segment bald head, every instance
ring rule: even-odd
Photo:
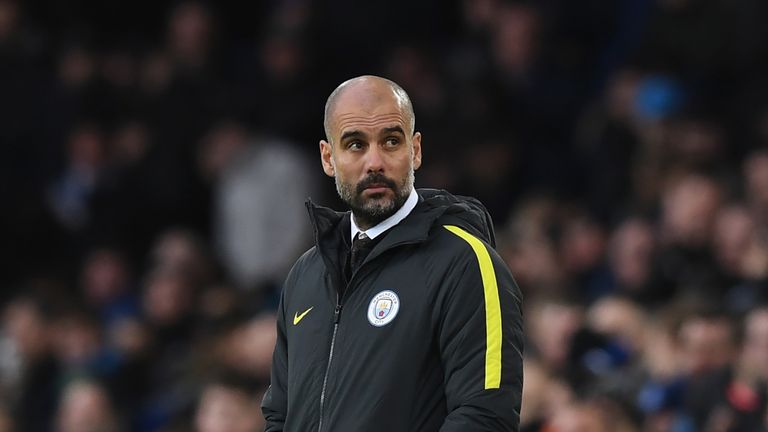
[[[410,98],[403,88],[394,82],[385,78],[371,75],[364,75],[345,81],[336,88],[327,99],[324,112],[324,128],[327,141],[332,143],[332,135],[331,130],[333,126],[334,116],[340,101],[347,99],[352,99],[358,104],[364,106],[372,106],[391,98],[395,100],[410,127],[408,133],[413,134],[415,129],[415,116]]]

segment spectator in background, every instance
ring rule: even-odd
[[[185,339],[180,335],[187,334],[191,329],[185,323],[192,318],[193,305],[195,301],[195,287],[189,277],[177,270],[163,268],[156,270],[150,274],[144,286],[142,301],[143,312],[147,322],[162,333],[169,332],[167,337],[174,340],[180,340]]]
[[[105,375],[112,372],[103,342],[99,320],[86,313],[75,310],[74,311],[61,313],[53,322],[50,331],[53,351],[62,370],[61,372],[64,377],[80,374],[100,374]]]
[[[640,193],[649,184],[637,185],[637,167],[633,166],[641,151],[641,133],[644,129],[635,112],[635,102],[641,77],[638,71],[629,69],[618,72],[610,81],[604,96],[586,111],[577,128],[576,147],[580,163],[589,168],[588,174],[584,180],[585,197],[590,210],[603,222],[610,222],[622,216],[625,211],[633,206],[632,201],[643,197]]]
[[[679,295],[687,295],[693,297],[705,297],[711,302],[723,295],[723,276],[718,269],[711,249],[712,235],[716,215],[723,197],[722,187],[715,179],[697,174],[685,174],[679,177],[672,178],[661,199],[660,243],[659,274],[660,280],[655,293],[655,301],[667,301]]]
[[[124,257],[116,250],[108,248],[102,248],[91,251],[82,266],[80,278],[81,293],[86,305],[96,312],[103,325],[107,327],[121,318],[138,316],[139,310],[138,300],[135,295],[132,278],[133,276]]]
[[[142,427],[151,430],[167,425],[193,401],[192,390],[197,383],[197,378],[191,374],[196,358],[193,353],[195,338],[194,314],[197,295],[197,288],[189,276],[176,269],[160,268],[149,274],[143,288],[142,305],[143,316],[150,335],[147,360],[142,363],[145,368],[142,374],[148,385],[142,396],[141,412],[139,416]]]
[[[645,333],[646,342],[640,357],[643,375],[630,400],[642,416],[644,428],[653,431],[691,431],[694,426],[690,416],[684,409],[685,382],[681,377],[681,371],[676,334],[682,314],[677,307],[668,306],[655,312],[648,324]]]
[[[72,381],[64,387],[56,419],[56,430],[60,432],[120,432],[126,430],[120,426],[120,420],[116,415],[114,407],[111,402],[105,388],[96,382],[86,379],[77,379]]]
[[[124,254],[124,259],[135,262],[140,262],[154,237],[168,222],[164,220],[169,207],[173,205],[168,199],[163,179],[166,167],[158,156],[163,146],[155,141],[156,137],[147,120],[136,116],[125,116],[117,114],[120,118],[114,127],[110,127],[106,139],[106,160],[101,183],[92,198],[92,212],[94,219],[91,229],[96,237],[96,247],[105,244],[118,245]]]
[[[633,355],[641,355],[645,349],[647,341],[644,326],[648,319],[647,313],[634,302],[626,298],[618,296],[605,296],[589,308],[587,317],[589,328],[598,333],[611,337],[625,350]]]
[[[534,197],[523,202],[520,208],[515,211],[507,224],[500,246],[500,252],[519,282],[525,296],[552,297],[564,296],[566,276],[559,263],[556,248],[551,236],[552,228],[556,226],[558,207],[550,197]],[[526,287],[536,287],[535,291],[526,291]]]
[[[735,323],[728,316],[705,305],[701,306],[691,303],[683,303],[680,310],[673,340],[678,348],[674,351],[673,367],[664,374],[655,373],[645,384],[639,396],[642,408],[656,411],[657,415],[650,415],[649,420],[658,422],[666,417],[660,414],[666,410],[667,421],[685,422],[696,430],[703,430],[712,409],[728,382],[728,366],[735,360],[740,344]]]
[[[241,290],[274,291],[297,254],[306,246],[309,233],[304,217],[306,213],[303,202],[312,195],[313,184],[308,163],[291,144],[277,139],[254,136],[240,124],[224,122],[210,131],[202,144],[200,155],[200,166],[204,175],[214,182],[214,241],[225,266]]]
[[[613,232],[609,252],[609,262],[615,286],[613,290],[645,305],[649,304],[657,294],[654,292],[653,275],[655,263],[653,258],[656,247],[656,240],[652,225],[643,219],[635,217],[631,217],[617,225]]]
[[[744,341],[739,362],[743,374],[741,378],[750,384],[764,384],[768,383],[768,306],[762,305],[755,308],[746,315],[744,319]]]
[[[744,271],[744,259],[753,237],[757,235],[756,225],[747,208],[738,202],[720,208],[716,217],[713,236],[713,250],[719,266],[732,282],[745,276]]]
[[[243,110],[245,119],[259,131],[269,130],[269,138],[285,137],[300,143],[306,143],[314,140],[315,132],[312,121],[316,113],[309,104],[303,102],[319,90],[312,84],[312,75],[315,71],[313,64],[322,54],[311,51],[310,47],[312,42],[301,37],[302,16],[306,16],[309,4],[305,2],[295,2],[280,5],[271,28],[267,31],[259,45],[254,50],[252,64],[240,71],[242,86],[247,91]]]
[[[530,359],[525,361],[524,366],[525,383],[523,389],[523,399],[527,402],[522,406],[520,431],[527,432],[546,431],[544,426],[548,420],[565,407],[573,400],[574,396],[573,392],[566,382],[559,378],[556,373],[546,368],[537,360]]]
[[[456,172],[461,177],[457,184],[457,193],[474,195],[484,203],[491,213],[502,220],[507,218],[509,210],[509,197],[515,195],[518,190],[516,186],[519,182],[517,177],[518,173],[519,156],[516,152],[515,145],[516,140],[503,132],[497,131],[488,131],[483,134],[476,134],[474,138],[475,144],[471,147],[456,149],[462,154],[461,158],[466,161],[462,169]]]
[[[186,1],[180,3],[173,8],[168,23],[167,37],[168,51],[174,61],[181,70],[192,72],[205,67],[211,60],[211,55],[213,31],[213,24],[210,12],[200,1]]]
[[[664,164],[674,169],[691,170],[703,170],[718,174],[722,174],[724,168],[721,163],[727,156],[724,147],[720,124],[700,116],[680,116],[669,120],[665,126],[662,147]]]
[[[719,431],[740,432],[763,430],[767,427],[766,410],[768,402],[766,395],[768,355],[768,309],[764,306],[754,308],[744,317],[743,328],[744,336],[738,358],[729,363],[727,374],[718,382],[699,388],[709,396],[694,395],[694,402],[702,402],[702,399],[709,403],[694,407],[702,422],[701,430],[717,432]]]
[[[50,205],[60,224],[68,230],[76,232],[87,227],[91,217],[90,211],[91,195],[98,185],[104,164],[104,143],[101,133],[95,125],[84,123],[71,132],[67,145],[67,161],[63,171],[50,189]]]
[[[175,272],[188,278],[192,284],[198,287],[202,287],[212,282],[216,276],[215,264],[212,260],[208,246],[198,235],[188,230],[176,228],[171,228],[160,234],[155,242],[151,252],[149,266],[151,270]]]
[[[572,291],[578,292],[577,296],[587,303],[590,303],[610,292],[611,288],[608,269],[605,261],[606,235],[601,226],[590,216],[582,210],[574,209],[571,214],[564,216],[559,241],[559,247],[560,261],[569,278],[575,285]]]
[[[223,334],[219,342],[218,348],[215,352],[217,363],[253,381],[264,384],[268,383],[272,359],[272,353],[276,339],[275,326],[275,315],[269,314],[246,320],[234,326]]]
[[[245,376],[228,374],[211,381],[202,389],[195,415],[195,432],[250,432],[264,429],[264,421],[259,412],[259,405],[263,395],[261,387],[248,384],[252,382]]]
[[[735,360],[739,344],[739,340],[736,330],[736,326],[727,315],[719,313],[705,313],[694,313],[684,318],[679,328],[678,341],[680,347],[682,372],[686,375],[695,378],[709,373],[721,371]]]
[[[766,299],[764,283],[768,274],[768,248],[762,234],[761,225],[756,222],[746,205],[739,203],[733,203],[721,208],[718,213],[713,238],[713,250],[719,267],[724,276],[724,286],[727,290],[725,297],[726,306],[730,312],[738,315],[746,313],[757,304],[764,303]]]
[[[530,351],[542,366],[553,372],[564,372],[571,366],[569,357],[573,336],[582,327],[584,320],[584,312],[582,308],[574,303],[559,299],[545,299],[538,301],[530,301],[527,307],[526,315],[531,317],[526,333],[530,341]]]
[[[596,432],[636,432],[640,430],[633,422],[631,418],[612,400],[605,398],[597,398],[588,400],[575,402],[567,405],[552,415],[551,419],[541,431],[574,432],[581,432],[585,431]]]
[[[18,381],[11,382],[10,401],[16,425],[22,431],[47,432],[52,425],[58,391],[59,366],[53,354],[50,321],[50,311],[46,310],[42,302],[32,297],[19,297],[14,299],[5,307],[3,319],[3,330],[10,338],[12,348],[18,357],[18,365],[2,372],[17,374]],[[2,380],[6,382],[16,377],[6,377]]]

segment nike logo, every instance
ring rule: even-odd
[[[293,320],[293,325],[297,325],[313,308],[314,307],[310,307],[302,313],[298,315],[298,312],[296,312]]]

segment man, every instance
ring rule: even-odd
[[[380,77],[362,76],[343,83],[330,95],[325,110],[326,140],[320,141],[320,154],[324,173],[335,178],[338,193],[351,209],[351,213],[340,213],[307,203],[315,234],[315,246],[300,258],[287,277],[279,309],[271,384],[262,404],[268,431],[388,432],[393,431],[518,431],[522,387],[522,339],[521,294],[508,270],[494,250],[494,235],[489,215],[478,201],[435,190],[414,190],[414,171],[421,165],[421,134],[414,131],[414,114],[408,95],[396,84]]]

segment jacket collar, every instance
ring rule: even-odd
[[[369,259],[392,247],[403,244],[422,242],[428,238],[430,230],[436,223],[456,225],[460,226],[479,238],[483,239],[492,247],[496,246],[492,220],[486,208],[475,198],[453,195],[446,191],[433,189],[417,189],[419,197],[416,207],[407,217],[391,229],[369,255]],[[338,228],[344,217],[349,222],[349,212],[337,212],[328,208],[315,205],[308,199],[307,207],[313,227],[315,244],[324,255],[334,255],[342,249],[346,249],[346,235]]]
[[[403,245],[420,243],[427,240],[431,231],[436,224],[449,224],[460,225],[495,247],[493,228],[490,216],[484,206],[474,198],[455,196],[443,190],[427,189],[418,189],[418,203],[408,216],[390,230],[384,238],[374,247],[358,270],[367,272],[364,264],[392,249]],[[343,286],[342,266],[349,249],[346,236],[349,231],[350,212],[338,212],[328,208],[316,205],[307,199],[306,205],[312,224],[316,248],[325,263],[331,277],[337,286]],[[358,271],[350,277],[354,280]]]
[[[375,247],[371,254],[371,258],[380,252],[395,246],[403,244],[424,242],[428,237],[430,229],[434,223],[445,211],[445,207],[435,207],[425,200],[418,190],[419,196],[417,205],[405,219],[391,229],[384,239]],[[315,245],[322,251],[330,243],[338,244],[337,240],[329,242],[329,237],[338,236],[341,231],[338,226],[344,218],[350,218],[350,212],[338,212],[328,208],[314,204],[311,200],[307,200],[306,205],[313,228]]]

